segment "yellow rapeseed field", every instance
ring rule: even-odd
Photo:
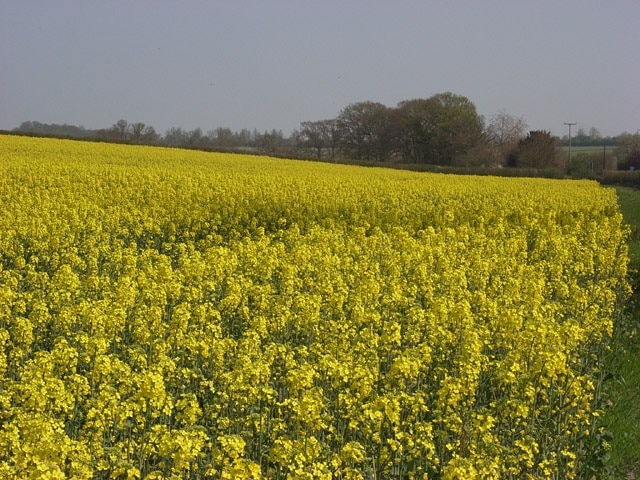
[[[311,163],[261,157],[20,137],[0,135],[0,478],[75,479],[371,479],[572,478],[579,474],[597,425],[601,362],[620,304],[628,294],[626,236],[614,191],[592,182],[441,175]]]

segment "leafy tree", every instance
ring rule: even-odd
[[[341,144],[347,154],[358,160],[377,161],[387,161],[391,156],[393,149],[393,143],[389,127],[392,121],[392,110],[380,103],[367,101],[351,104],[340,112],[337,121],[337,127],[341,140]]]
[[[508,165],[512,167],[525,168],[534,168],[541,169],[559,167],[559,157],[555,140],[550,132],[542,130],[529,131],[526,138],[520,140],[516,148],[509,157]]]
[[[415,99],[399,102],[396,112],[395,119],[396,135],[398,150],[404,161],[410,163],[429,163],[436,155],[436,137],[437,121],[434,102],[429,99]]]
[[[583,128],[579,128],[572,139],[572,144],[576,145],[589,145],[590,143],[590,138],[587,134],[586,130]]]
[[[592,156],[587,153],[579,153],[571,157],[567,171],[573,176],[581,176],[586,175],[589,171],[593,170],[594,165]]]
[[[405,162],[414,163],[431,163],[449,165],[462,161],[467,162],[466,155],[482,141],[482,118],[478,116],[475,106],[468,98],[448,92],[434,95],[426,99],[414,99],[400,102],[396,110],[390,134],[395,140],[395,147]]]
[[[482,120],[477,114],[475,105],[466,97],[448,92],[434,95],[429,99],[436,103],[436,154],[435,163],[446,165],[453,165],[457,158],[463,156],[481,140],[482,132]]]

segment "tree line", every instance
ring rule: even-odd
[[[62,124],[48,124],[35,121],[27,121],[11,131],[15,133],[20,133],[71,138],[76,138],[124,143],[167,146],[208,150],[227,149],[268,149],[270,145],[286,145],[290,142],[281,131],[272,130],[261,133],[256,130],[243,129],[237,133],[228,128],[219,128],[203,133],[201,128],[187,130],[180,127],[171,127],[162,135],[158,133],[153,126],[140,122],[129,123],[127,120],[121,119],[108,128],[96,129],[86,129],[81,126]]]
[[[199,127],[193,130],[171,127],[161,136],[153,126],[140,122],[130,123],[122,118],[108,128],[91,130],[72,125],[45,124],[32,121],[24,122],[13,131],[138,144],[160,145],[207,150],[240,151],[298,158],[310,158],[328,161],[352,161],[366,163],[420,164],[463,167],[496,166],[542,169],[575,169],[561,146],[568,145],[568,136],[559,138],[544,130],[527,131],[527,122],[502,110],[487,119],[478,113],[473,102],[464,96],[447,92],[421,98],[401,101],[393,108],[374,101],[353,102],[341,110],[335,118],[302,122],[288,137],[280,130],[260,131],[244,129],[237,131],[222,127],[204,132]],[[616,146],[601,160],[598,153],[588,158],[582,153],[578,163],[606,169],[640,167],[640,135],[622,134],[617,137],[602,137],[596,128],[578,130],[571,140],[573,146]]]
[[[617,144],[618,136],[611,136],[603,137],[597,128],[591,127],[588,131],[584,128],[580,128],[572,135],[571,140],[572,145],[585,147],[590,146],[600,147],[601,146],[614,146]],[[569,135],[565,135],[558,140],[562,146],[569,146]]]

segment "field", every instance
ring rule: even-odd
[[[602,155],[604,151],[608,153],[612,153],[615,147],[610,146],[606,147],[600,146],[572,146],[571,149],[572,155],[585,154],[597,154]],[[568,153],[569,147],[565,146],[561,148]]]
[[[604,412],[601,395],[614,329],[631,289],[627,283],[627,236],[615,191],[590,181],[481,177],[409,172],[159,148],[0,136],[0,478],[351,479],[582,478],[597,474],[610,447],[600,420]]]

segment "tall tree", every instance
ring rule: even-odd
[[[456,158],[463,156],[481,140],[482,132],[482,120],[477,113],[475,105],[466,97],[448,92],[434,95],[429,99],[435,103],[436,121],[436,134],[435,138],[437,155],[434,163],[449,165],[454,164]]]
[[[589,130],[589,136],[592,144],[597,144],[601,138],[601,136],[599,130],[595,127],[591,127]]]
[[[409,163],[430,163],[437,155],[436,151],[437,109],[436,103],[430,99],[414,99],[405,101],[399,103],[394,117],[395,135],[397,146],[402,159]]]
[[[468,98],[448,92],[434,95],[426,99],[416,99],[400,102],[396,110],[393,136],[396,140],[398,150],[405,161],[416,163],[430,163],[446,165],[451,165],[463,157],[482,140],[482,118],[478,116],[475,106]]]
[[[143,132],[146,126],[143,122],[135,122],[130,125],[131,139],[134,143],[141,143],[142,139]]]
[[[393,152],[393,144],[389,128],[392,119],[391,114],[393,110],[379,103],[367,101],[351,104],[341,111],[337,120],[337,127],[341,140],[341,144],[347,154],[358,160],[387,161]]]
[[[590,139],[587,134],[586,130],[583,128],[579,128],[572,139],[572,143],[577,146],[578,145],[586,146],[590,143]]]
[[[123,141],[127,139],[128,137],[130,127],[127,121],[123,119],[119,119],[112,127],[111,130],[114,136],[118,140]]]

